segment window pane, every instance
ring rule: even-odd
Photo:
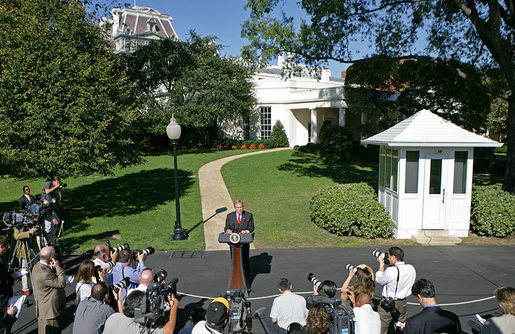
[[[261,135],[261,139],[267,139],[270,137],[271,133],[271,107],[261,107],[260,110]]]
[[[397,150],[393,150],[392,153],[392,190],[396,192],[397,192],[398,165],[398,152]]]
[[[454,185],[453,190],[454,194],[465,194],[466,192],[467,165],[468,152],[464,151],[457,151],[455,153],[454,176]]]
[[[430,173],[430,177],[429,194],[440,194],[441,192],[441,180],[442,160],[440,159],[431,159]]]
[[[387,150],[386,165],[385,184],[386,187],[391,189],[391,150]]]
[[[406,158],[406,166],[405,193],[418,193],[418,181],[419,159],[419,151],[407,151]]]

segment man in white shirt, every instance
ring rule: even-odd
[[[139,278],[139,284],[136,288],[132,289],[129,289],[127,295],[131,294],[134,291],[139,291],[146,292],[147,288],[153,283],[154,283],[154,275],[152,269],[146,268],[141,274]]]
[[[363,293],[355,297],[354,306],[353,310],[355,317],[355,334],[379,334],[381,329],[381,324],[379,314],[373,310],[370,302],[370,298],[367,294]]]
[[[211,302],[208,307],[206,311],[206,320],[200,321],[194,326],[192,330],[192,334],[213,334],[222,333],[224,329],[228,322],[228,313],[230,305],[228,301],[224,298],[218,297]]]
[[[398,313],[392,316],[392,312],[385,310],[381,305],[378,309],[381,321],[381,334],[387,334],[388,328],[398,321],[405,322],[407,318],[407,305],[406,298],[411,294],[411,290],[416,278],[416,271],[414,267],[404,262],[404,252],[398,247],[390,247],[388,257],[390,263],[389,267],[385,269],[384,259],[381,257],[376,258],[380,265],[376,275],[376,283],[384,286],[382,293],[382,297],[380,305],[388,298],[393,299]]]

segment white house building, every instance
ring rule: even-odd
[[[154,40],[168,38],[176,40],[178,37],[172,25],[172,16],[163,14],[152,8],[135,6],[131,8],[113,8],[111,11],[112,16],[109,20],[111,27],[111,42],[115,53],[133,52],[139,45],[145,45]]]
[[[283,125],[291,146],[298,145],[304,145],[310,142],[317,142],[320,128],[325,121],[333,125],[345,126],[347,105],[344,100],[344,79],[331,77],[330,70],[324,69],[318,74],[306,70],[301,73],[296,73],[289,77],[283,77],[282,72],[284,58],[279,55],[278,64],[257,70],[252,79],[257,100],[257,117],[251,119],[250,139],[268,139],[273,126],[278,119]]]
[[[443,230],[456,237],[466,237],[469,232],[472,185],[473,163],[473,147],[500,147],[502,144],[463,129],[428,110],[422,110],[385,131],[361,141],[365,144],[380,145],[378,199],[385,207],[396,224],[395,237],[402,239],[410,238],[425,230]]]

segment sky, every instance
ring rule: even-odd
[[[164,14],[170,15],[173,19],[172,24],[179,38],[183,40],[187,38],[190,30],[194,30],[199,34],[203,36],[213,35],[218,37],[218,43],[223,46],[222,54],[228,56],[239,56],[241,48],[246,42],[241,36],[241,26],[245,20],[249,17],[249,12],[244,10],[245,0],[126,0],[131,7],[135,4],[142,7],[151,7]],[[340,77],[342,72],[348,65],[335,62],[330,62],[329,67],[332,77]],[[301,11],[293,4],[288,8],[284,8],[290,15],[302,15]]]

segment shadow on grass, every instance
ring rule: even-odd
[[[292,171],[300,176],[317,177],[326,177],[331,179],[335,182],[341,184],[348,183],[365,182],[375,189],[377,188],[377,166],[371,163],[365,165],[374,169],[371,171],[358,168],[358,164],[364,165],[364,163],[329,161],[325,159],[322,159],[315,155],[294,151],[292,154],[292,158],[286,163],[279,166],[278,169],[282,171]]]

